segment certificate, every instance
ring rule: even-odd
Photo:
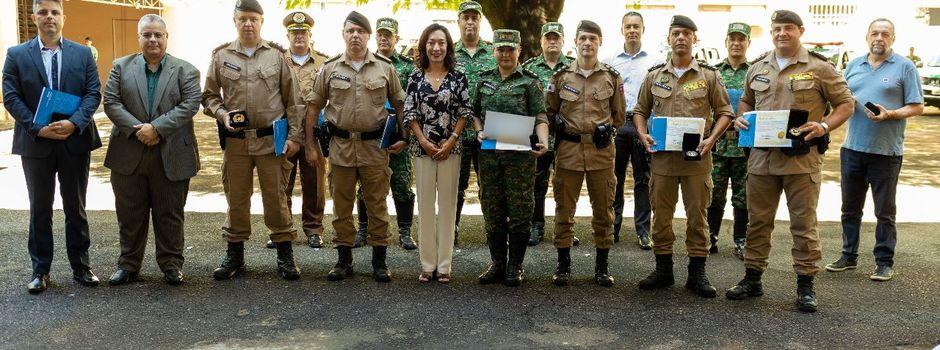
[[[651,121],[651,127],[650,134],[653,138],[655,143],[652,147],[652,151],[682,151],[683,138],[685,133],[704,135],[705,123],[705,118],[685,117],[654,117]]]
[[[533,133],[535,120],[535,116],[526,116],[490,111],[485,111],[485,118],[484,133],[486,137],[481,144],[481,149],[486,150],[532,151],[530,137]]]
[[[743,147],[792,148],[792,141],[786,137],[786,134],[791,111],[789,110],[778,110],[776,111],[753,111],[744,113],[742,117],[749,123],[748,130],[743,130],[739,131],[738,146]]]

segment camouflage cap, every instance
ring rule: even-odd
[[[398,23],[395,19],[388,17],[382,17],[377,20],[376,27],[376,31],[384,29],[387,30],[393,34],[398,35]]]
[[[542,26],[541,31],[541,35],[543,36],[549,33],[555,33],[560,36],[564,36],[563,31],[564,29],[562,24],[557,22],[547,22]]]
[[[311,16],[301,11],[296,11],[287,14],[284,18],[282,22],[288,31],[301,30],[309,30],[314,26],[314,21]]]
[[[247,12],[252,12],[257,13],[263,15],[263,9],[260,4],[257,0],[236,0],[235,9],[240,11]]]
[[[736,33],[743,34],[746,38],[750,38],[751,27],[747,23],[735,22],[734,23],[730,23],[727,30],[727,34]]]
[[[785,10],[777,10],[772,14],[771,19],[772,23],[780,24],[784,24],[788,23],[803,27],[803,23],[799,15],[793,11]]]
[[[494,31],[493,42],[494,47],[497,48],[507,46],[517,48],[519,48],[521,41],[521,36],[520,32],[516,30],[506,29],[499,29]]]
[[[459,4],[458,11],[458,15],[466,11],[475,11],[482,15],[482,7],[477,1],[467,0],[469,1],[464,1]]]

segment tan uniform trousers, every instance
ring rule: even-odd
[[[285,192],[288,197],[288,207],[292,209],[292,199],[297,175],[299,172],[302,197],[301,213],[302,223],[302,230],[306,237],[314,235],[321,235],[323,232],[323,219],[326,201],[326,169],[327,165],[324,160],[318,167],[312,167],[306,162],[304,147],[288,160],[294,165],[288,176],[288,184]]]
[[[391,170],[387,165],[366,166],[358,167],[345,167],[331,164],[329,173],[331,193],[333,200],[335,218],[332,223],[335,231],[334,245],[353,247],[357,231],[353,222],[352,210],[356,199],[356,183],[360,183],[364,202],[368,213],[368,232],[367,243],[371,246],[389,246],[388,217],[386,198],[389,194]]]
[[[588,171],[579,171],[560,168],[556,168],[553,180],[553,191],[556,202],[556,210],[554,234],[554,247],[559,248],[571,248],[574,235],[574,218],[577,202],[580,196],[582,185],[586,178],[589,197],[593,212],[592,221],[594,244],[596,248],[607,249],[611,248],[613,244],[613,202],[616,178],[612,167],[607,169]]]
[[[774,221],[782,191],[785,193],[790,217],[790,231],[792,235],[793,245],[791,250],[794,270],[801,275],[815,275],[819,270],[817,264],[821,259],[821,248],[817,228],[817,218],[816,213],[820,189],[821,173],[815,173],[788,175],[757,175],[749,173],[747,180],[747,204],[749,215],[745,254],[745,267],[762,271],[766,269],[771,248],[771,234],[774,228]]]
[[[223,187],[228,205],[228,220],[223,229],[225,238],[230,242],[240,242],[248,240],[251,234],[250,202],[254,187],[255,169],[256,171],[262,198],[264,223],[270,232],[270,239],[274,242],[293,241],[296,237],[286,193],[287,179],[293,165],[284,157],[277,157],[273,154],[257,155],[248,155],[245,139],[227,138],[222,165],[222,175]]]
[[[653,211],[652,224],[652,239],[654,254],[673,254],[673,247],[676,237],[673,225],[674,214],[679,197],[680,187],[682,194],[682,199],[687,217],[686,232],[686,252],[689,257],[707,257],[710,242],[708,234],[706,218],[706,210],[711,200],[712,182],[710,173],[685,176],[669,176],[652,173],[650,180],[651,207]]]

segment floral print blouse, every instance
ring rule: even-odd
[[[410,130],[410,121],[417,121],[426,138],[430,141],[441,145],[455,130],[455,127],[460,118],[466,119],[468,128],[471,122],[472,111],[470,106],[469,93],[469,84],[466,77],[463,73],[452,69],[444,77],[439,89],[435,91],[422,70],[415,71],[409,78],[405,91],[405,98],[403,124]],[[409,148],[410,154],[417,157],[428,156],[418,142],[411,142]],[[460,154],[460,143],[458,141],[450,154]]]

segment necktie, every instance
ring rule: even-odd
[[[58,69],[59,71],[58,62],[58,52],[53,54],[51,62],[51,75],[50,79],[52,83],[52,88],[55,90],[59,90],[59,84]]]

